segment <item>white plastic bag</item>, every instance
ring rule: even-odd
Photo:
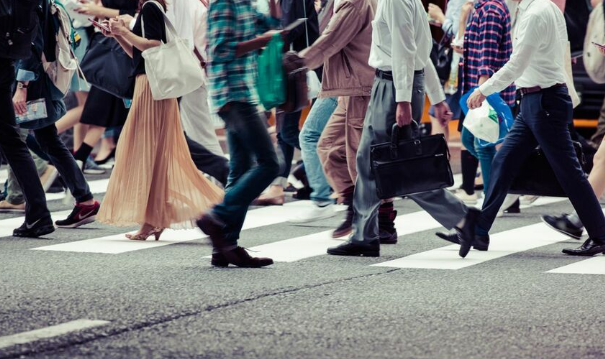
[[[481,107],[477,109],[469,110],[464,120],[463,125],[466,128],[477,138],[492,143],[498,142],[500,129],[498,116],[494,109],[489,105],[487,101],[484,101]]]

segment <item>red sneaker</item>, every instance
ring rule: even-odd
[[[69,216],[64,220],[60,220],[55,222],[56,225],[61,228],[77,228],[83,225],[91,223],[95,221],[100,208],[100,205],[98,201],[96,201],[91,205],[87,205],[77,204]]]

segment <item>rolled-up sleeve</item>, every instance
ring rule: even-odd
[[[234,31],[235,25],[235,13],[233,0],[224,0],[220,1],[212,1],[209,8],[208,15],[208,45],[210,61],[218,63],[230,62],[236,58],[237,41],[235,41],[235,35]]]
[[[393,62],[392,69],[396,94],[396,102],[410,102],[412,95],[412,86],[414,77],[415,63],[417,48],[415,41],[415,28],[413,20],[414,6],[418,6],[416,1],[404,1],[382,0],[386,2],[385,12],[389,13],[391,17],[389,27],[392,39],[391,51]]]

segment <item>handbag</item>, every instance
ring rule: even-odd
[[[411,127],[401,128],[395,123],[392,129],[390,142],[372,145],[370,151],[371,169],[376,181],[377,194],[380,199],[387,199],[400,196],[431,191],[451,187],[454,183],[453,175],[449,162],[450,155],[448,146],[444,136],[440,134],[401,140],[399,139],[401,131],[409,131]]]
[[[308,96],[309,89],[308,91],[307,74],[308,70],[306,67],[302,67],[287,73],[286,78],[286,101],[278,108],[287,113],[291,113],[300,111],[309,105]]]
[[[494,146],[504,141],[504,139],[514,124],[514,117],[510,106],[500,97],[499,93],[495,93],[487,97],[486,101],[497,114],[499,121],[499,135],[497,141],[491,142],[476,138],[476,142],[481,148]],[[462,96],[459,102],[461,108],[466,115],[470,112],[467,104],[467,100],[477,87],[474,87],[467,93]],[[465,118],[464,122],[466,122]]]
[[[542,149],[538,147],[530,154],[523,164],[518,175],[515,178],[508,192],[512,194],[527,195],[558,197],[568,197],[559,182]],[[587,163],[580,143],[573,142],[577,157],[583,169],[586,171]]]
[[[134,79],[130,78],[133,67],[132,59],[125,52],[115,39],[103,36],[101,33],[96,33],[91,40],[89,47],[81,63],[81,68],[87,81],[96,87],[119,98],[126,99],[132,99],[134,90]]]
[[[286,95],[284,73],[282,58],[283,41],[280,34],[275,34],[263,50],[258,57],[257,66],[258,75],[257,76],[257,91],[261,103],[266,110],[270,110],[282,104],[286,101]]]
[[[438,76],[441,81],[442,85],[446,83],[450,77],[452,60],[454,52],[450,45],[451,39],[445,35],[439,42],[433,39],[433,46],[431,50],[430,58],[434,65],[437,72]]]
[[[166,43],[161,42],[160,46],[150,48],[142,52],[142,56],[145,61],[145,67],[152,94],[153,100],[160,100],[178,98],[188,94],[200,88],[204,82],[203,73],[198,61],[193,52],[188,45],[188,41],[179,37],[174,27],[166,15],[161,5],[155,1],[147,1],[144,6],[150,3],[158,7],[162,12],[165,22],[167,37]],[[141,25],[143,38],[145,36],[144,16],[141,16]]]

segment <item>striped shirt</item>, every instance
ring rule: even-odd
[[[504,0],[477,0],[475,4],[475,10],[467,26],[464,41],[464,55],[462,77],[462,85],[463,93],[467,93],[474,87],[478,86],[479,77],[486,75],[490,77],[508,62],[512,53],[511,28],[510,14]],[[508,105],[515,105],[515,85],[510,85],[499,94]]]
[[[239,43],[250,40],[271,28],[279,26],[279,19],[275,19],[257,12],[252,0],[214,0],[210,2],[208,13],[208,30],[207,34],[209,63],[208,64],[209,92],[213,111],[217,112],[225,105],[230,102],[240,102],[254,104],[258,104],[258,96],[256,90],[256,72],[257,52],[250,52],[239,57],[236,56],[236,48]]]

